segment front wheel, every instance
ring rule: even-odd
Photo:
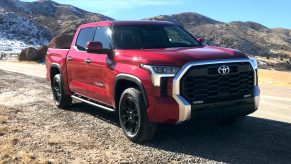
[[[149,121],[147,115],[146,106],[141,93],[140,91],[134,88],[130,88],[125,90],[121,96],[121,98],[119,104],[119,116],[120,124],[126,136],[132,141],[137,143],[141,143],[149,140],[153,138],[155,134],[157,128],[157,124]]]
[[[63,87],[62,76],[59,74],[55,75],[54,77],[51,85],[53,94],[54,101],[58,108],[65,109],[71,106],[72,104],[72,100],[71,96],[67,95],[65,95]]]

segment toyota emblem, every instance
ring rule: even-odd
[[[230,70],[229,66],[223,65],[218,68],[218,73],[222,75],[226,75],[229,74]]]

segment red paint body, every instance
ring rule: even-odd
[[[141,21],[131,22],[120,22],[100,22],[92,23],[80,26],[77,31],[74,38],[70,50],[58,49],[49,49],[46,57],[47,65],[47,80],[51,80],[50,74],[51,64],[58,65],[64,81],[64,87],[66,95],[70,95],[77,93],[95,100],[102,104],[112,107],[116,109],[116,103],[113,95],[114,91],[114,83],[115,79],[118,74],[127,74],[132,75],[140,79],[145,90],[148,102],[148,111],[147,111],[150,121],[161,123],[176,123],[179,117],[178,105],[174,99],[170,96],[164,97],[160,97],[160,87],[154,87],[152,83],[150,73],[146,70],[140,67],[141,64],[149,64],[166,65],[182,67],[187,62],[211,60],[223,59],[246,58],[246,55],[234,50],[224,48],[208,46],[203,46],[196,48],[178,48],[158,49],[136,50],[114,50],[115,53],[113,62],[115,65],[112,69],[109,65],[106,54],[94,54],[83,51],[78,51],[74,46],[80,29],[87,27],[106,26],[113,26],[119,24],[133,25],[140,24],[167,24],[167,22]],[[168,94],[172,93],[171,80],[169,80],[168,90]],[[105,85],[102,87],[97,87],[94,83],[99,82]],[[91,59],[92,63],[88,64],[83,61],[86,59]],[[67,61],[68,57],[74,58],[69,62]]]

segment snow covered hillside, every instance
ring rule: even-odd
[[[0,51],[7,51],[7,50],[11,51],[11,49],[21,49],[24,47],[32,46],[35,47],[42,45],[46,45],[50,40],[52,36],[48,30],[27,19],[21,17],[17,15],[12,12],[2,12],[0,15]]]
[[[36,47],[42,45],[46,45],[52,38],[63,33],[71,35],[75,33],[76,28],[81,24],[89,22],[94,22],[104,20],[114,20],[108,17],[101,14],[88,12],[86,11],[70,5],[60,4],[55,2],[51,0],[39,0],[31,2],[27,2],[19,0],[0,0],[0,51],[9,51],[14,50],[18,51],[29,46]]]

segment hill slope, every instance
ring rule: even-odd
[[[31,20],[48,29],[53,35],[57,35],[63,33],[73,33],[76,27],[83,23],[104,20],[114,20],[111,18],[100,14],[88,12],[73,6],[69,5],[60,4],[50,0],[41,0],[33,2],[24,2],[17,0],[0,0],[0,8],[5,11],[9,12],[13,12],[18,15],[27,19]]]
[[[20,49],[24,47],[38,45],[45,45],[50,41],[51,37],[52,37],[50,32],[45,28],[40,26],[32,21],[28,20],[17,15],[13,13],[0,13],[0,27],[1,31],[0,36],[0,47],[4,50],[10,50],[13,46],[13,49],[17,48]]]
[[[112,18],[99,14],[86,11],[70,5],[59,4],[53,1],[49,0],[41,0],[33,2],[25,2],[17,0],[0,0],[0,27],[1,31],[0,36],[0,51],[9,51],[26,47],[30,46],[34,46],[47,45],[50,40],[55,36],[64,33],[69,35],[73,35],[76,29],[79,25],[84,23],[91,22],[106,20],[113,20]]]
[[[152,20],[167,21],[173,22],[182,26],[185,28],[191,28],[191,27],[203,25],[208,24],[221,24],[221,22],[214,20],[205,16],[201,15],[197,13],[190,12],[186,12],[186,13],[177,14],[169,15],[162,15],[154,17],[149,18],[145,18],[148,20]]]
[[[191,33],[197,36],[207,38],[209,44],[212,44],[224,47],[228,47],[235,48],[250,54],[260,56],[266,56],[270,55],[277,56],[275,55],[283,56],[285,55],[278,52],[281,51],[291,51],[291,38],[286,36],[280,35],[271,31],[271,30],[267,28],[259,29],[254,28],[247,23],[241,22],[231,22],[227,24],[215,25],[206,25],[194,27],[188,29]]]

